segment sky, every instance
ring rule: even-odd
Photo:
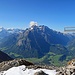
[[[9,28],[19,28],[24,29],[29,27],[29,23],[32,21],[36,22],[40,25],[44,25],[47,26],[52,29],[59,31],[64,31],[64,27],[71,27],[73,26],[74,28],[75,24],[75,0],[0,0],[0,27]]]

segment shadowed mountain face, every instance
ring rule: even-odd
[[[70,41],[69,42],[67,46],[68,51],[69,49],[70,55],[71,56],[74,58],[75,58],[75,39],[74,39]]]
[[[3,40],[5,40],[0,46],[1,50],[9,54],[10,56],[15,57],[23,57],[27,58],[38,57],[38,58],[42,57],[48,53],[49,52],[53,50],[54,52],[54,53],[58,52],[54,50],[56,49],[53,49],[53,43],[54,45],[58,44],[63,45],[64,48],[65,44],[66,46],[69,40],[70,40],[67,35],[64,34],[56,31],[54,31],[51,29],[50,29],[46,26],[33,26],[25,30],[18,34],[12,34],[11,36],[7,37],[8,38]],[[56,47],[57,49],[57,46],[54,46],[54,48]],[[59,46],[60,48],[62,47],[60,46]]]
[[[10,60],[11,60],[13,59],[6,54],[1,51],[0,52],[0,62]]]

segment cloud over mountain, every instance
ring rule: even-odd
[[[38,26],[38,23],[34,21],[31,21],[30,23],[30,27],[33,26]]]

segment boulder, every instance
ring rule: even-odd
[[[37,72],[33,75],[49,75],[47,74],[42,71],[38,71],[40,72]]]

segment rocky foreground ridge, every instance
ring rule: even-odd
[[[55,75],[75,75],[75,59],[71,59],[73,60],[69,61],[67,66],[66,67],[62,67],[60,68],[58,73]]]
[[[18,67],[21,67],[21,64],[23,66],[25,65],[26,69],[22,69],[22,68],[21,69],[22,69],[22,72],[25,71],[26,69],[32,69],[37,72],[34,73],[34,75],[50,75],[45,73],[44,70],[41,69],[49,69],[49,70],[53,70],[57,68],[53,66],[49,66],[49,65],[35,65],[35,64],[33,64],[33,63],[26,61],[25,59],[14,59],[14,60],[10,60],[10,61],[4,61],[0,63],[0,75],[8,75],[6,72],[7,71],[14,68],[13,67],[17,69]],[[29,75],[28,73],[27,75]],[[17,70],[16,70],[17,71]],[[39,71],[38,70],[39,70]],[[9,74],[10,75],[10,74]],[[31,74],[30,75],[31,75]]]
[[[30,66],[28,65],[32,65],[34,64],[23,59],[13,59],[15,60],[5,61],[1,62],[0,65],[0,71],[5,71],[9,69],[9,68],[16,67],[21,65]]]
[[[20,65],[25,65],[27,67],[25,68],[32,69],[33,67],[34,70],[41,69],[48,69],[53,70],[57,68],[53,66],[43,65],[34,65],[33,63],[29,62],[24,59],[13,59],[15,60],[5,61],[1,62],[0,65],[0,75],[7,75],[3,73],[5,72],[3,71],[6,71],[13,67],[22,66]],[[49,75],[44,72],[45,71],[40,70],[40,71],[34,73],[34,75]]]
[[[29,69],[33,68],[34,69],[38,69],[39,68],[43,69],[56,70],[57,72],[57,74],[55,75],[75,75],[75,59],[74,59],[70,61],[69,61],[67,66],[61,67],[60,68],[52,66],[46,65],[36,65],[32,63],[27,61],[24,59],[13,59],[15,60],[5,61],[1,62],[0,65],[0,72],[3,71],[5,71],[11,68],[11,67],[15,67],[19,66],[24,65]],[[42,71],[38,71],[40,72],[37,72],[33,75],[49,75],[47,74],[46,74]]]
[[[25,60],[26,59],[13,59],[15,60],[5,61],[1,62],[0,65],[0,71],[5,71],[13,67],[15,67],[19,66],[24,65],[28,68],[31,69],[31,68],[38,69],[39,68],[44,69],[48,69],[52,70],[57,69],[58,71],[58,68],[53,66],[45,65],[36,65],[30,62]]]

